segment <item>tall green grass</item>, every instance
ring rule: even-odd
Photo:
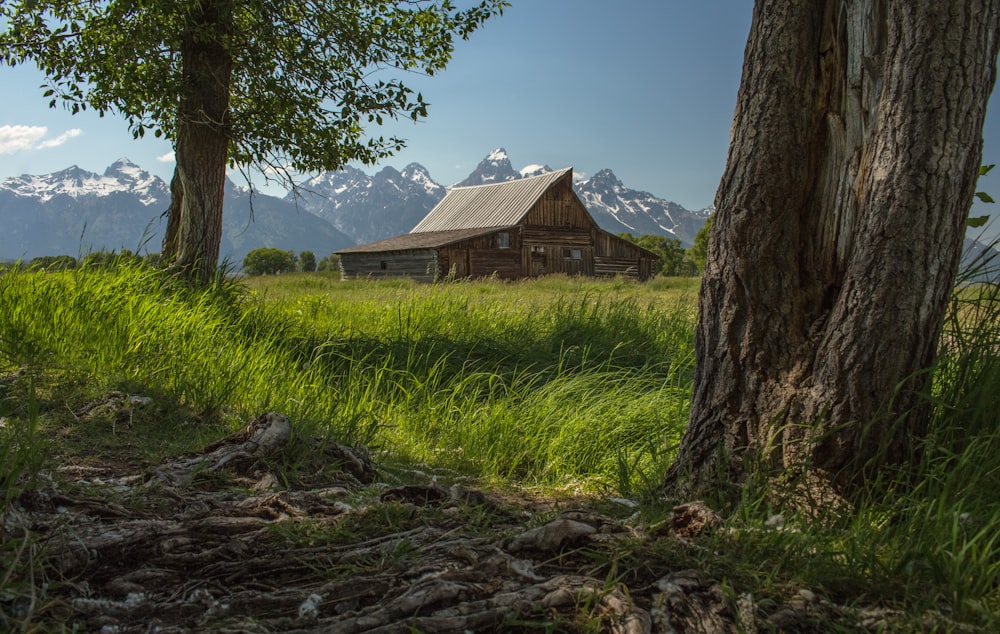
[[[386,284],[328,285],[321,276],[296,276],[301,284],[318,280],[317,292],[298,292],[280,301],[225,285],[199,293],[179,288],[166,276],[144,267],[123,266],[115,270],[82,269],[48,273],[9,272],[0,278],[0,332],[11,344],[10,367],[33,363],[60,369],[91,383],[155,392],[197,412],[202,420],[239,423],[271,409],[289,415],[303,436],[322,436],[337,442],[368,445],[388,455],[485,477],[503,477],[552,486],[631,487],[666,460],[666,452],[649,452],[650,443],[675,445],[685,421],[691,369],[692,304],[676,295],[663,305],[649,301],[649,290],[629,282],[581,283],[565,278],[534,286],[489,282],[440,285]],[[631,465],[634,482],[623,482],[622,460]]]
[[[221,282],[208,291],[187,291],[153,270],[125,266],[113,271],[92,269],[45,273],[0,273],[0,378],[0,443],[4,464],[22,465],[4,474],[8,492],[40,468],[39,434],[60,411],[25,405],[62,382],[82,382],[101,390],[150,391],[196,415],[202,427],[218,435],[270,409],[282,412],[293,420],[299,438],[368,445],[385,461],[407,461],[468,475],[569,490],[611,491],[652,501],[687,420],[693,367],[694,284],[667,280],[645,285],[558,278],[516,284],[492,281],[423,285],[400,281],[343,283],[323,274],[248,280],[245,285]],[[879,494],[861,502],[851,515],[820,523],[785,513],[783,530],[766,524],[779,510],[766,488],[744,488],[742,503],[728,513],[726,530],[698,548],[683,549],[670,542],[654,543],[631,563],[632,569],[683,565],[702,568],[736,589],[753,590],[764,601],[803,586],[841,603],[880,604],[903,610],[905,629],[926,630],[921,614],[930,609],[977,628],[1000,628],[1000,293],[995,284],[969,283],[956,290],[928,400],[933,412],[929,429],[905,481],[879,482]],[[285,458],[309,468],[311,441]]]

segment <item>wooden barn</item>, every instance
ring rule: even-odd
[[[495,276],[504,279],[518,279],[556,273],[599,277],[620,275],[645,280],[651,277],[655,254],[599,228],[572,188],[572,167],[539,176],[487,185],[455,188],[408,234],[338,251],[342,274],[345,278],[406,276],[429,282],[449,276],[458,278]]]

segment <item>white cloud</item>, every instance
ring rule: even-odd
[[[70,129],[65,132],[54,139],[48,140],[41,143],[37,146],[37,149],[45,149],[57,147],[62,145],[70,139],[74,138],[84,133],[79,129]]]
[[[155,158],[157,161],[165,163],[171,163],[175,161],[174,151],[171,151]]]
[[[38,140],[45,136],[48,130],[43,126],[5,125],[0,127],[0,154],[8,154],[32,148]]]

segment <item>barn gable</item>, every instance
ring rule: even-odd
[[[547,191],[561,181],[566,181],[571,186],[572,167],[535,177],[484,185],[456,188],[452,189],[440,203],[420,222],[412,229],[411,233],[491,227],[512,226],[518,224]]]
[[[342,275],[346,278],[407,276],[423,280],[435,280],[447,275],[457,277],[478,277],[495,276],[505,279],[516,279],[554,273],[595,276],[625,275],[645,279],[650,276],[656,255],[599,228],[572,189],[572,167],[539,176],[494,184],[452,189],[446,196],[410,233],[368,244],[340,250]]]

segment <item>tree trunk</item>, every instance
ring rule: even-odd
[[[757,0],[746,52],[727,165],[716,199],[717,208],[699,300],[700,321],[696,333],[696,375],[689,426],[667,480],[703,489],[719,478],[738,483],[759,466],[769,475],[809,467],[843,493],[862,483],[872,460],[903,462],[927,426],[917,393],[925,387],[956,271],[981,156],[981,136],[987,101],[993,85],[1000,37],[1000,8],[995,0]]]
[[[215,271],[220,251],[224,189],[230,137],[229,101],[233,62],[227,43],[233,31],[233,0],[204,0],[192,9],[180,51],[185,85],[178,109],[175,149],[175,171],[171,183],[171,201],[167,228],[163,246],[163,255],[172,267],[197,283],[207,283]]]

